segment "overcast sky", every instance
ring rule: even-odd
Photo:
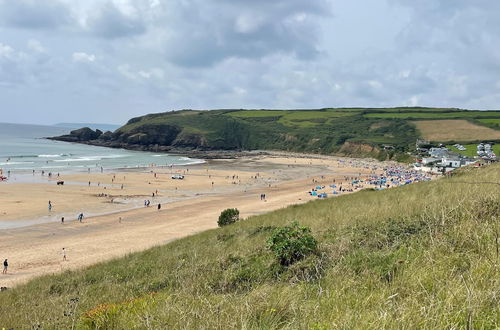
[[[500,0],[170,0],[0,0],[0,122],[51,124],[58,122],[101,122],[121,124],[133,116],[176,109],[257,108],[308,108],[362,106],[379,107],[409,105],[456,107],[475,109],[500,109]]]

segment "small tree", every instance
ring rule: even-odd
[[[300,226],[298,222],[293,222],[291,225],[276,229],[272,234],[268,241],[268,248],[273,251],[280,264],[284,266],[290,265],[296,261],[303,259],[306,256],[317,251],[317,240],[312,236],[310,227]]]
[[[233,209],[230,208],[223,211],[221,213],[218,220],[218,226],[220,227],[234,223],[238,221],[239,219],[239,210],[235,208]]]

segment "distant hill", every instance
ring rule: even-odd
[[[126,124],[110,134],[97,134],[83,130],[56,139],[65,141],[86,143],[96,145],[143,150],[167,151],[184,150],[280,150],[353,156],[368,156],[383,159],[404,156],[414,145],[417,138],[422,138],[436,142],[453,142],[468,143],[485,140],[500,141],[500,128],[497,123],[500,118],[500,111],[472,111],[450,108],[398,107],[400,108],[331,108],[304,110],[250,110],[232,109],[203,111],[199,110],[183,110],[152,114],[130,119]],[[442,141],[435,141],[434,136],[439,136]],[[434,134],[438,126],[439,134]]]
[[[104,131],[113,131],[119,128],[121,126],[119,125],[112,124],[92,123],[58,123],[54,125],[52,125],[58,127],[73,128],[75,129],[84,127],[88,127],[92,129],[98,129]]]

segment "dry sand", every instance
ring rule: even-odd
[[[346,176],[366,176],[374,172],[381,174],[384,163],[315,156],[291,155],[280,153],[272,156],[245,157],[236,160],[212,161],[208,164],[177,168],[153,168],[131,171],[63,175],[40,183],[0,183],[0,259],[9,258],[9,274],[0,276],[0,286],[12,287],[40,275],[75,269],[144,249],[215,227],[218,216],[224,208],[237,207],[244,218],[315,199],[306,192],[316,185],[330,185],[334,178],[339,182]],[[174,180],[170,178],[172,173],[181,173],[186,175],[185,180]],[[82,224],[74,219],[81,211],[86,215]],[[67,261],[62,260],[62,247],[67,249]],[[65,180],[65,186],[56,186],[55,180]],[[144,207],[142,203],[147,199],[151,200],[151,207]],[[266,201],[259,200],[260,193],[266,193]],[[48,199],[53,204],[52,210],[48,212]],[[62,225],[59,220],[64,215],[67,221]],[[157,210],[157,203],[162,203],[161,211]]]

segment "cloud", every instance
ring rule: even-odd
[[[102,7],[97,9],[97,14],[90,17],[86,23],[89,31],[94,34],[100,37],[112,39],[129,37],[143,34],[146,30],[146,23],[135,9],[133,6],[131,11],[130,9],[128,14],[111,2],[106,1]]]
[[[68,23],[71,19],[69,10],[64,4],[56,0],[38,1],[40,0],[17,0],[13,1],[9,0],[0,0],[0,24],[6,26],[10,26],[23,29],[51,29],[59,27]]]
[[[93,54],[88,54],[84,52],[76,52],[72,54],[72,58],[74,62],[83,62],[90,63],[95,61],[96,60],[96,56]]]
[[[307,2],[296,0],[256,1],[219,1],[217,7],[210,2],[199,0],[185,0],[182,5],[176,4],[164,8],[167,25],[165,27],[168,32],[164,37],[164,43],[166,58],[175,64],[188,67],[206,67],[231,57],[258,59],[277,53],[292,54],[301,59],[313,59],[320,53],[318,41],[318,21],[329,14],[329,7],[325,1],[319,0],[313,0]],[[174,12],[175,16],[167,13]]]
[[[17,56],[15,51],[11,46],[4,44],[0,43],[0,58],[8,60],[12,60],[16,58]]]
[[[410,9],[411,20],[405,29],[398,35],[398,45],[400,49],[405,49],[408,55],[402,58],[412,57],[412,62],[418,60],[420,65],[427,63],[430,72],[428,77],[433,80],[436,88],[440,90],[441,100],[446,99],[460,106],[467,104],[478,107],[484,108],[484,95],[498,95],[493,88],[497,77],[500,73],[500,48],[496,45],[500,44],[500,22],[497,17],[500,10],[500,2],[492,0],[480,0],[474,1],[458,0],[454,1],[446,0],[425,0],[417,2],[406,0],[390,0],[395,4]],[[436,96],[428,92],[419,99],[429,99]]]
[[[28,49],[38,53],[44,53],[47,51],[43,46],[40,41],[34,39],[30,39],[27,43]]]
[[[31,114],[22,118],[37,118],[35,110],[43,107],[47,115],[38,119],[45,122],[66,116],[69,120],[78,121],[77,116],[92,116],[113,122],[124,121],[133,116],[169,109],[196,108],[305,108],[347,106],[389,106],[412,105],[445,106],[487,109],[500,105],[500,22],[496,17],[500,9],[500,2],[493,0],[388,0],[355,2],[346,0],[175,0],[0,0],[0,97],[6,108],[12,109],[7,120],[15,121],[21,110]]]
[[[39,1],[33,0],[0,0],[0,9],[4,14],[2,18],[4,25],[27,29],[52,29],[64,26],[74,33],[89,34],[103,39],[127,41],[134,38],[134,44],[148,44],[153,38],[157,43],[157,51],[161,53],[165,59],[177,65],[187,67],[208,67],[231,57],[258,59],[277,53],[292,54],[302,60],[312,60],[321,53],[318,36],[318,21],[330,15],[330,5],[328,0],[281,0],[267,1],[259,0],[249,1],[245,0],[208,2],[204,0],[163,1],[155,0],[110,0],[100,1],[94,0],[80,1],[58,0]]]

